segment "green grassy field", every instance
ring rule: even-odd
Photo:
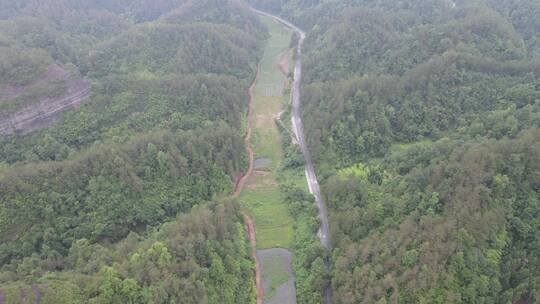
[[[290,215],[286,205],[283,202],[281,194],[277,186],[265,184],[252,189],[246,189],[242,192],[240,200],[248,210],[255,220],[257,237],[257,247],[261,249],[279,247],[287,248],[292,245],[293,237],[293,227],[294,221]],[[261,182],[261,177],[255,177],[253,182]],[[268,179],[267,176],[262,178]]]
[[[282,159],[281,142],[280,135],[275,123],[275,119],[281,110],[284,97],[283,87],[287,79],[280,70],[278,64],[282,55],[288,51],[292,32],[267,17],[262,17],[263,22],[267,25],[272,34],[267,42],[263,57],[260,63],[259,77],[255,87],[255,93],[253,107],[253,131],[252,144],[255,154],[255,159],[266,159],[264,166],[258,168],[246,182],[245,187],[239,197],[240,203],[254,219],[256,227],[257,239],[257,247],[260,249],[278,247],[289,248],[292,244],[294,236],[293,224],[294,220],[290,215],[280,192],[277,181],[277,170]]]

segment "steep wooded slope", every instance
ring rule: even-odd
[[[194,303],[248,303],[254,301],[252,266],[242,221],[234,202],[214,203],[232,190],[234,176],[245,168],[245,147],[240,130],[247,107],[247,89],[253,78],[265,30],[240,2],[219,1],[222,18],[213,23],[212,10],[194,10],[196,22],[188,18],[164,16],[178,9],[190,12],[187,2],[169,1],[127,1],[126,7],[116,7],[99,2],[65,1],[28,1],[22,6],[2,2],[0,10],[9,9],[4,22],[24,35],[2,34],[9,46],[29,51],[28,56],[36,59],[36,66],[45,69],[54,62],[81,74],[91,80],[93,93],[89,101],[76,110],[65,112],[54,125],[24,136],[5,136],[0,139],[0,299],[10,302],[28,299],[44,303],[160,303],[171,302]],[[31,84],[48,72],[22,75],[21,85]],[[217,1],[198,1],[198,6],[211,8]],[[71,23],[78,18],[84,26],[76,28]],[[33,56],[33,49],[44,58]],[[101,22],[106,16],[111,23]]]
[[[517,301],[532,303],[539,300],[538,279],[537,219],[539,194],[537,165],[540,92],[540,69],[537,43],[539,6],[533,1],[480,1],[473,2],[440,0],[426,1],[271,1],[252,1],[260,7],[270,9],[301,25],[307,32],[302,99],[308,143],[314,155],[330,210],[330,226],[336,247],[333,252],[332,283],[335,303],[505,303]]]

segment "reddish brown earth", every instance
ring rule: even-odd
[[[236,181],[235,190],[233,194],[233,197],[237,198],[244,187],[246,179],[253,173],[254,152],[251,146],[252,123],[253,117],[254,88],[257,82],[259,74],[259,70],[257,70],[256,77],[249,89],[249,96],[246,129],[246,135],[244,139],[249,158],[248,170],[239,177]],[[257,255],[256,242],[256,232],[253,220],[246,214],[244,214],[244,218],[251,247],[251,254],[255,264],[255,274],[256,296],[256,304],[263,304],[264,292],[262,281],[261,270]]]
[[[91,88],[89,81],[77,76],[56,64],[52,64],[48,69],[44,76],[25,86],[8,86],[0,89],[0,100],[8,102],[22,95],[31,89],[41,85],[46,85],[48,82],[56,80],[63,80],[67,88],[66,92],[61,96],[53,98],[46,97],[22,108],[11,114],[0,115],[0,134],[6,135],[15,134],[27,134],[31,132],[48,126],[54,123],[58,119],[59,114],[69,109],[77,107],[90,96]]]
[[[255,262],[255,274],[256,296],[256,304],[263,304],[264,294],[264,290],[262,282],[261,269],[257,254],[256,245],[256,237],[255,226],[252,219],[249,216],[245,215],[244,216],[248,232],[250,242],[252,249],[252,257]]]
[[[288,76],[290,72],[290,64],[289,62],[290,54],[291,53],[287,52],[282,55],[279,63],[279,67],[282,73],[286,76]]]
[[[253,103],[254,95],[253,91],[257,81],[258,80],[259,70],[257,70],[256,77],[249,89],[249,94],[248,109],[246,121],[246,134],[244,140],[248,154],[249,158],[248,170],[240,176],[237,180],[233,197],[238,197],[244,186],[246,180],[251,174],[253,170],[254,155],[254,151],[251,147],[251,140],[253,117]]]

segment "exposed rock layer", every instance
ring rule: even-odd
[[[90,96],[91,90],[91,86],[89,81],[77,76],[56,64],[52,64],[49,68],[46,74],[41,78],[26,86],[12,86],[3,88],[0,94],[0,99],[4,102],[8,102],[20,96],[32,88],[56,80],[64,80],[66,87],[66,92],[60,96],[55,98],[45,97],[29,105],[22,108],[11,114],[6,114],[0,113],[0,134],[6,135],[17,134],[27,134],[31,132],[48,126],[54,123],[62,112],[72,108],[77,107]]]

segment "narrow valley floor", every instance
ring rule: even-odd
[[[260,265],[264,292],[264,303],[296,303],[296,294],[293,273],[291,268],[292,253],[288,250],[292,245],[294,234],[293,226],[294,222],[282,197],[277,180],[277,171],[282,160],[282,153],[280,133],[276,125],[276,120],[281,112],[284,101],[289,100],[286,92],[287,78],[282,69],[285,56],[290,56],[289,46],[293,32],[268,17],[261,17],[264,23],[268,26],[270,33],[259,68],[259,73],[253,90],[252,113],[248,119],[253,119],[250,123],[251,131],[250,145],[254,153],[253,170],[246,180],[239,197],[240,202],[255,223],[257,243],[257,254]]]

